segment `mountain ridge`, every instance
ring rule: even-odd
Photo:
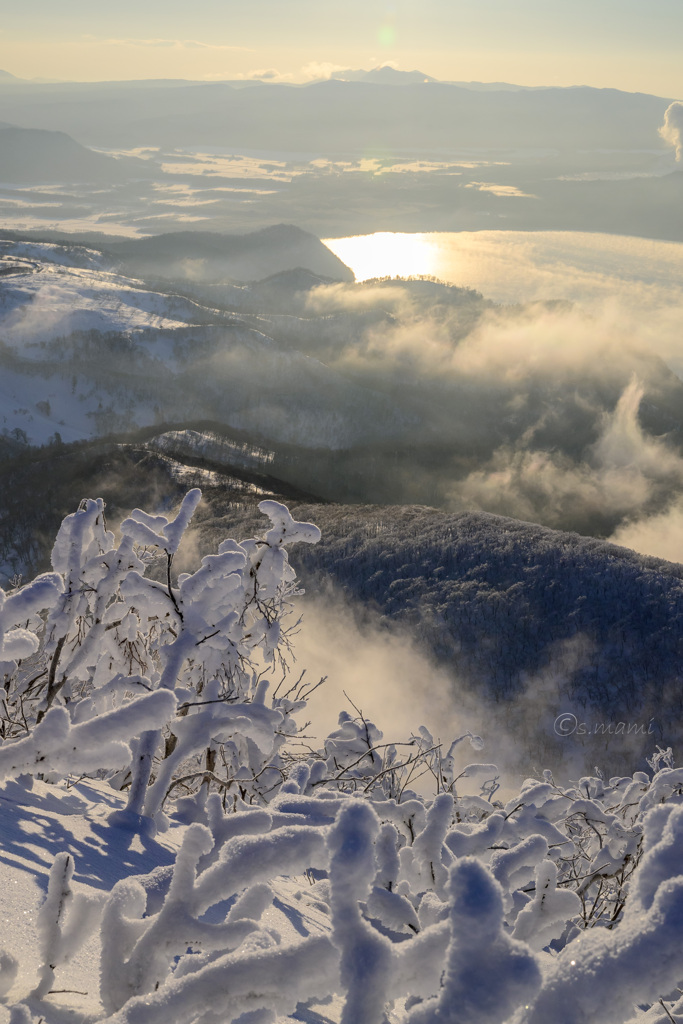
[[[135,169],[143,172],[147,169],[142,161],[137,161],[133,158],[117,159],[94,151],[88,147],[82,145],[65,132],[0,124],[0,182],[29,182],[50,181],[77,182],[104,181],[122,179],[126,171],[138,164]]]

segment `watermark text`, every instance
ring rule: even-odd
[[[581,721],[572,713],[562,713],[554,721],[554,732],[559,736],[641,736],[652,735],[655,731],[652,718],[647,724],[621,721],[617,722],[596,722],[590,723]]]

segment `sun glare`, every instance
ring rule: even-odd
[[[413,234],[389,232],[379,232],[369,235],[323,240],[325,244],[348,266],[352,269],[358,282],[377,277],[405,277],[436,274],[439,268],[438,248],[429,234],[419,233]]]

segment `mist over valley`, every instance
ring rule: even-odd
[[[637,561],[554,530],[632,546],[643,556],[683,560],[683,407],[680,104],[669,98],[590,88],[524,89],[504,84],[449,83],[385,67],[375,72],[339,72],[312,84],[159,81],[43,84],[0,80],[0,424],[5,480],[1,563],[7,578],[46,567],[47,537],[96,482],[111,509],[169,503],[188,480],[204,483],[212,515],[226,487],[236,529],[264,492],[315,504],[310,516],[330,531],[329,544],[301,567],[314,617],[341,600],[356,625],[365,618],[376,641],[401,630],[437,674],[449,708],[517,706],[553,690],[603,713],[614,703],[658,718],[659,740],[667,740],[658,688],[643,678],[630,629],[603,615],[604,587],[623,587],[634,610],[639,576],[679,580],[665,562]],[[565,544],[581,553],[567,606],[553,612],[553,579]],[[411,510],[430,555],[402,554],[401,509]],[[526,757],[560,757],[545,721],[522,745]],[[388,547],[350,556],[341,538],[366,529]],[[673,694],[680,668],[666,644],[656,673],[664,692]],[[16,519],[41,474],[50,465],[45,507]],[[520,531],[511,565],[492,554],[511,530]],[[505,608],[512,635],[490,614],[488,587]],[[461,531],[472,540],[467,555],[447,553]],[[632,751],[611,740],[608,753],[621,763]],[[617,582],[625,564],[633,564],[634,584]],[[101,453],[112,471],[99,473]]]
[[[675,372],[680,313],[676,285],[679,255],[672,243],[649,243],[660,262],[634,285],[640,240],[622,240],[620,267],[610,239],[583,248],[604,270],[585,305],[565,299],[496,303],[475,290],[426,278],[353,280],[353,273],[311,234],[282,225],[239,237],[187,232],[94,246],[7,237],[0,245],[4,477],[1,557],[7,578],[46,569],[50,539],[60,520],[93,487],[104,497],[114,521],[132,506],[169,508],[191,484],[203,487],[206,505],[193,534],[192,552],[209,553],[219,533],[244,534],[255,528],[255,505],[267,494],[287,502],[297,516],[320,524],[325,540],[296,565],[310,603],[302,644],[315,665],[318,635],[345,621],[346,641],[376,650],[374,702],[397,686],[429,716],[437,706],[482,730],[488,718],[510,734],[507,761],[512,772],[542,762],[560,769],[602,759],[617,769],[677,734],[679,567],[575,535],[617,540],[650,555],[679,561],[683,474],[681,443],[683,385]],[[651,729],[628,739],[600,735],[571,746],[552,732],[552,720],[563,710],[600,719],[614,709]],[[498,258],[513,259],[531,294],[549,281],[542,237],[512,235]],[[414,674],[413,688],[397,681],[389,653],[397,643]],[[348,672],[340,657],[331,684],[343,691]],[[43,505],[25,513],[36,487],[45,495]],[[550,280],[573,287],[565,266]],[[641,315],[635,313],[637,288],[642,289]],[[494,243],[482,237],[483,259]],[[579,235],[571,259],[578,265]],[[545,250],[561,244],[550,235]],[[465,243],[476,253],[476,235]]]

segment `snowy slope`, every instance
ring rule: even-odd
[[[108,824],[107,817],[125,801],[106,784],[89,779],[50,785],[27,777],[24,783],[11,781],[0,786],[0,808],[3,824],[0,846],[0,946],[9,951],[19,963],[18,975],[5,999],[11,1004],[25,1001],[46,1024],[63,1024],[65,1011],[77,1015],[82,1024],[104,1014],[98,995],[101,945],[96,933],[68,965],[57,972],[54,988],[63,990],[40,1002],[29,997],[37,983],[40,966],[40,945],[37,927],[38,911],[45,898],[49,872],[58,853],[69,852],[74,859],[73,893],[86,894],[95,899],[105,898],[117,881],[133,876],[149,876],[150,901],[154,900],[155,886],[163,888],[185,832],[185,825],[173,820],[167,832],[151,840]],[[278,933],[284,947],[304,935],[324,934],[328,929],[328,909],[310,893],[310,881],[303,876],[279,879],[276,898],[262,918],[264,924]],[[5,1024],[11,1018],[0,1002],[0,1023]],[[333,1008],[331,1017],[316,1014],[315,1021],[338,1020]]]
[[[253,319],[206,306],[172,291],[157,291],[111,270],[102,253],[77,247],[32,243],[0,243],[0,360],[3,370],[0,386],[0,424],[7,435],[20,430],[32,444],[43,444],[58,433],[63,440],[74,440],[178,419],[212,419],[290,442],[337,447],[353,443],[362,437],[364,414],[371,409],[372,431],[378,438],[402,431],[407,420],[388,398],[355,384],[309,356],[277,345]]]
[[[144,328],[169,329],[197,321],[199,311],[195,304],[178,296],[164,296],[146,289],[141,284],[92,267],[85,268],[67,264],[67,256],[59,246],[45,246],[38,261],[31,263],[23,256],[24,246],[8,246],[5,242],[4,265],[10,268],[17,249],[15,267],[25,267],[24,272],[14,272],[0,294],[0,330],[9,337],[13,346],[40,360],[40,353],[35,351],[40,342],[66,336],[75,331],[136,331]],[[40,250],[37,245],[32,247],[37,257]]]

